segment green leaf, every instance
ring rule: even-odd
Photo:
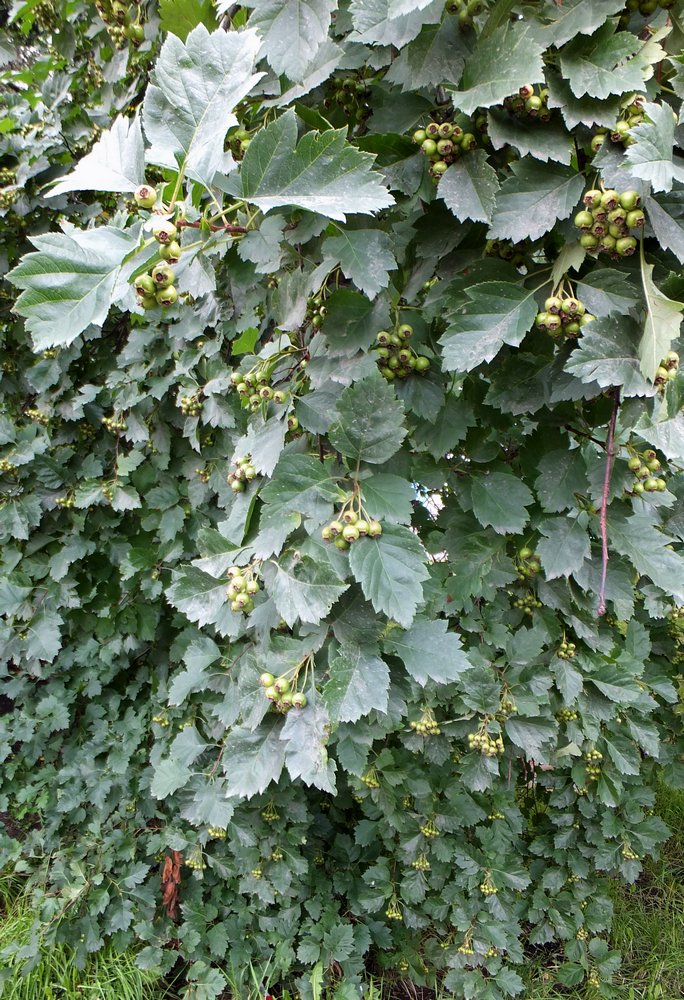
[[[623,10],[624,4],[623,0],[593,0],[588,6],[585,0],[564,0],[563,5],[549,4],[546,9],[553,17],[539,32],[539,38],[543,41],[545,48],[554,45],[558,48],[579,34],[584,35],[591,35],[606,22],[607,18]]]
[[[345,276],[349,279],[371,299],[389,284],[389,272],[396,268],[396,261],[393,251],[390,235],[380,230],[368,229],[366,230],[348,230],[337,236],[326,238],[322,247],[323,254],[339,264]]]
[[[268,274],[278,270],[281,262],[283,250],[281,243],[286,220],[281,216],[271,216],[262,220],[258,230],[254,230],[246,234],[238,245],[238,254],[242,260],[254,262],[255,266],[255,271],[260,274]]]
[[[26,630],[27,634],[25,651],[27,656],[49,662],[54,661],[62,646],[61,633],[61,627],[64,623],[63,619],[57,612],[41,609],[33,618]]]
[[[505,723],[505,734],[513,743],[524,751],[525,756],[542,762],[546,760],[544,747],[557,737],[557,724],[552,720],[542,717],[524,718],[512,716]]]
[[[565,363],[565,370],[581,379],[584,383],[595,382],[603,388],[618,385],[622,385],[624,395],[635,396],[652,395],[653,389],[641,374],[637,349],[638,329],[636,323],[631,318],[617,315],[612,315],[597,320],[586,326],[576,348]]]
[[[478,107],[487,108],[500,103],[508,96],[515,93],[522,85],[540,83],[544,80],[542,55],[545,47],[535,39],[535,33],[531,25],[522,21],[515,22],[507,20],[490,35],[480,37],[466,62],[459,89],[451,89],[453,104],[465,114],[472,114]]]
[[[415,619],[410,629],[399,635],[396,630],[390,632],[385,642],[386,648],[400,657],[411,677],[423,687],[431,680],[439,684],[446,684],[457,680],[471,665],[465,652],[462,648],[460,637],[455,632],[447,632],[447,622],[442,620]]]
[[[225,976],[216,969],[209,966],[204,961],[194,961],[188,970],[187,975],[189,983],[184,992],[184,1000],[217,1000],[224,992],[227,982]]]
[[[670,192],[675,180],[684,182],[684,161],[677,162],[673,159],[674,133],[676,123],[674,113],[669,105],[648,103],[644,107],[645,120],[631,129],[630,134],[632,140],[625,150],[630,171],[633,175],[649,183],[654,191]]]
[[[239,727],[233,728],[225,741],[223,760],[230,795],[248,799],[263,792],[271,782],[278,781],[285,762],[285,750],[281,741],[281,727],[275,716],[271,715],[266,718],[256,730],[250,730]]]
[[[570,167],[553,163],[543,164],[529,157],[511,164],[511,174],[503,184],[497,197],[494,218],[488,235],[492,238],[507,239],[517,242],[527,239],[537,239],[553,228],[557,221],[570,216],[580,200],[585,184],[584,177]]]
[[[633,284],[629,280],[628,276],[621,272],[608,268],[595,270],[583,275],[577,284],[578,294],[588,310],[599,317],[615,312],[628,315],[635,307],[639,299]]]
[[[423,25],[437,23],[442,19],[443,6],[439,0],[433,0],[426,8],[422,0],[418,0],[409,12],[397,16],[393,11],[394,0],[352,0],[349,8],[355,31],[352,41],[380,45],[392,45],[400,49],[419,34]]]
[[[254,74],[253,68],[261,43],[256,31],[227,32],[221,29],[210,33],[202,23],[190,32],[185,42],[173,34],[168,35],[161,49],[143,105],[143,123],[145,134],[152,147],[148,152],[148,161],[176,170],[179,160],[187,176],[209,185],[213,183],[215,174],[227,167],[222,142],[215,141],[238,123],[234,110],[263,74]]]
[[[280,206],[293,205],[344,222],[347,213],[369,214],[391,206],[395,201],[384,186],[380,175],[372,171],[374,157],[356,149],[346,142],[346,129],[307,132],[297,144],[297,126],[295,112],[290,110],[257,133],[244,156],[238,182],[229,177],[224,187],[227,191],[252,203],[265,212]],[[230,34],[225,37],[244,37]]]
[[[486,150],[476,149],[451,164],[441,178],[438,188],[438,193],[449,209],[460,221],[469,220],[491,223],[495,206],[499,185],[495,170],[489,165]]]
[[[597,125],[611,130],[620,114],[620,97],[612,96],[602,101],[586,96],[576,97],[570,88],[568,81],[550,67],[547,67],[546,74],[549,92],[548,101],[549,108],[559,109],[568,129],[573,129],[580,125],[588,127]]]
[[[653,380],[661,361],[670,349],[672,342],[678,337],[684,308],[684,302],[674,301],[663,294],[654,283],[652,278],[654,266],[646,263],[642,255],[641,272],[646,308],[645,324],[639,350],[640,369],[645,378]]]
[[[379,373],[348,387],[340,396],[336,406],[337,418],[329,430],[329,439],[333,447],[347,458],[374,464],[384,463],[395,454],[406,434],[403,409],[392,388]]]
[[[352,357],[360,350],[367,350],[373,342],[377,333],[390,324],[388,304],[384,299],[378,299],[372,302],[365,296],[350,289],[340,289],[332,294],[326,303],[327,312],[323,328],[324,337],[330,346],[330,355],[334,357]]]
[[[267,590],[273,600],[278,612],[291,628],[298,619],[304,622],[316,624],[326,616],[339,597],[348,589],[348,585],[341,582],[330,565],[322,562],[316,562],[307,556],[299,558],[295,553],[275,563],[269,563],[263,566],[263,574]]]
[[[573,148],[572,140],[562,122],[554,118],[549,122],[539,122],[534,119],[514,118],[503,112],[495,109],[488,112],[488,133],[492,144],[496,150],[511,146],[516,149],[522,158],[528,154],[544,163],[551,160],[565,164],[570,164]],[[463,158],[462,162],[470,160],[469,156]],[[440,188],[443,182],[440,178]]]
[[[416,39],[403,48],[392,62],[385,76],[385,80],[401,87],[403,93],[460,78],[468,51],[467,42],[463,32],[458,29],[457,18],[447,17],[437,24],[426,24]]]
[[[191,776],[191,768],[172,758],[161,761],[155,768],[150,788],[151,794],[158,799],[164,799],[186,785]]]
[[[253,8],[249,20],[249,26],[256,29],[263,40],[262,54],[276,73],[287,77],[294,82],[300,82],[304,79],[315,53],[327,38],[331,22],[331,16],[336,7],[336,0],[249,0],[249,7]]]
[[[68,232],[48,234],[31,239],[38,252],[26,254],[7,279],[23,290],[15,304],[15,310],[26,319],[27,329],[31,332],[36,351],[68,346],[90,325],[101,326],[107,318],[116,281],[122,261],[135,245],[131,235],[113,227],[103,227],[82,231],[70,227]]]
[[[387,525],[378,539],[362,539],[352,545],[349,554],[350,567],[354,577],[361,586],[365,597],[370,600],[377,612],[382,612],[406,628],[412,623],[416,609],[422,598],[422,582],[429,576],[425,566],[425,552],[418,538],[407,528],[397,525]]]
[[[549,580],[561,577],[566,577],[580,570],[585,560],[591,558],[591,546],[587,528],[587,515],[581,514],[562,518],[544,519],[538,527],[542,537],[537,544],[536,548],[541,560],[545,576]]]
[[[498,534],[519,533],[530,518],[526,508],[535,502],[532,493],[524,483],[512,474],[494,471],[487,475],[473,478],[471,486],[471,495],[474,514],[483,526],[491,526]]]
[[[119,116],[109,130],[104,132],[91,151],[77,162],[73,170],[46,193],[46,197],[54,197],[72,191],[93,191],[132,192],[145,181],[145,167],[144,146],[139,117],[131,119]]]
[[[272,477],[262,490],[260,496],[267,509],[270,516],[277,518],[291,512],[296,512],[313,519],[318,524],[331,516],[331,505],[338,497],[338,490],[330,465],[307,455],[287,453],[282,456],[273,472]]]
[[[377,647],[358,645],[354,643],[344,643],[329,658],[329,677],[322,691],[322,696],[332,722],[355,722],[374,709],[383,713],[387,711],[390,676],[388,667],[378,654]]]
[[[578,36],[561,50],[560,63],[562,74],[568,81],[573,94],[577,97],[587,95],[593,98],[606,99],[609,95],[641,90],[645,79],[652,75],[649,60],[654,54],[639,38],[629,31],[616,32],[616,23],[610,21],[593,33],[591,37]]]
[[[684,559],[680,553],[666,547],[672,542],[670,538],[658,530],[650,514],[636,513],[628,517],[608,517],[608,532],[610,541],[617,551],[629,559],[641,575],[648,577],[667,594],[673,597],[679,604],[684,603]]]
[[[289,712],[280,735],[280,741],[285,743],[284,754],[287,770],[293,779],[301,778],[304,783],[334,794],[336,790],[335,778],[336,764],[328,755],[326,747],[329,738],[330,722],[320,698],[310,695],[309,704],[303,709]]]
[[[398,523],[410,523],[413,512],[413,502],[416,496],[414,488],[409,481],[397,475],[382,473],[377,473],[361,482],[361,491],[364,505],[370,517],[383,521]]]
[[[648,196],[644,202],[644,208],[656,238],[663,249],[669,249],[679,260],[680,264],[684,264],[684,200],[682,190],[675,189],[669,196],[662,195],[657,199]]]
[[[443,347],[443,366],[445,370],[467,372],[483,363],[492,361],[503,345],[518,346],[532,326],[538,309],[533,293],[511,282],[489,281],[470,286],[466,291],[469,301],[447,314],[449,325],[440,340]]]
[[[202,626],[223,621],[227,612],[226,593],[226,581],[218,580],[194,566],[185,566],[182,570],[174,572],[173,581],[166,593],[170,603],[185,614],[189,620]]]
[[[539,475],[535,482],[535,491],[544,510],[549,513],[558,513],[577,505],[577,494],[586,494],[588,486],[587,470],[582,452],[578,449],[571,451],[560,449],[545,453],[539,464]]]
[[[211,0],[159,0],[160,27],[165,32],[170,32],[184,41],[189,33],[198,25],[203,24],[208,30],[215,30],[217,26],[214,5]]]

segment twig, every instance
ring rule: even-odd
[[[175,224],[179,228],[193,228],[198,229],[207,227],[212,231],[225,231],[233,233],[247,233],[248,229],[243,226],[229,224],[221,225],[202,222],[190,222],[186,220],[180,220]]]
[[[606,611],[605,594],[609,555],[607,533],[607,511],[610,480],[614,454],[614,440],[617,415],[620,403],[620,388],[615,388],[606,444],[607,449],[600,520],[602,551],[602,568],[597,613],[599,617],[604,615]]]

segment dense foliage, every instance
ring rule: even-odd
[[[266,982],[295,981],[306,999],[328,981],[341,999],[356,996],[364,966],[480,1000],[519,995],[525,949],[562,947],[559,979],[611,997],[609,874],[631,881],[668,832],[653,811],[655,770],[682,786],[680,675],[684,637],[684,382],[676,349],[684,300],[684,26],[675,3],[496,0],[252,0],[246,5],[175,0],[129,7],[118,0],[13,2],[0,41],[0,85],[7,115],[0,124],[1,358],[0,599],[3,863],[31,876],[38,917],[27,960],[45,936],[73,944],[81,960],[111,936],[118,947],[139,941],[143,968],[189,962],[187,998],[211,1000],[223,991],[228,970]]]

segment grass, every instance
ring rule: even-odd
[[[638,883],[630,887],[615,883],[613,895],[615,912],[611,944],[623,955],[623,963],[613,983],[620,1000],[682,1000],[684,996],[684,793],[667,791],[659,799],[658,812],[674,833],[657,860],[649,861]],[[58,947],[45,952],[36,968],[25,978],[9,975],[3,991],[2,982],[9,970],[3,951],[9,943],[27,940],[32,922],[30,909],[0,883],[0,993],[2,1000],[122,1000],[171,1000],[179,994],[165,990],[152,975],[135,968],[133,953],[116,954],[108,948],[90,957],[85,971],[76,969],[68,949]],[[529,964],[525,969],[526,991],[521,1000],[588,1000],[593,994],[582,986],[572,989],[556,986],[553,965],[547,960]],[[368,982],[365,1000],[422,1000],[435,994],[394,983],[376,981]],[[261,992],[250,987],[250,974],[234,981],[234,1000],[262,1000]],[[286,993],[282,1000],[294,1000]]]
[[[0,886],[0,995],[3,1000],[117,1000],[161,1000],[158,978],[135,967],[135,955],[129,952],[117,953],[108,947],[90,956],[84,969],[77,969],[71,950],[57,945],[44,950],[36,966],[25,976],[20,975],[16,962],[5,953],[11,945],[28,943],[34,916],[22,896],[15,893],[11,884],[3,882]]]

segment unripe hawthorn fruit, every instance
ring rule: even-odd
[[[437,143],[433,139],[429,138],[422,143],[421,148],[424,153],[428,156],[434,156],[437,152]]]
[[[423,129],[417,129],[413,134],[413,140],[417,145],[421,145],[425,141],[427,137],[427,132]]]
[[[626,226],[631,229],[638,228],[642,228],[645,224],[645,215],[643,211],[639,209],[634,209],[636,210],[629,211],[626,216]]]
[[[640,197],[637,191],[631,189],[621,193],[619,196],[619,203],[623,209],[624,209],[628,212],[637,208],[640,204]]]
[[[582,210],[575,215],[574,219],[574,223],[577,228],[589,231],[594,223],[594,218],[590,211],[586,210]]]
[[[347,524],[343,529],[343,536],[344,540],[351,543],[359,539],[359,532],[358,527],[354,524]]]
[[[382,330],[384,331],[379,331],[376,337],[376,343],[380,346],[388,346],[391,342],[391,335],[389,332]]]
[[[617,208],[620,203],[620,195],[615,189],[609,189],[604,191],[601,197],[601,205],[609,212]]]
[[[669,351],[667,354],[665,359],[667,364],[667,367],[671,369],[676,368],[679,364],[680,359],[678,353],[674,351]]]
[[[454,146],[450,139],[442,139],[437,144],[437,151],[440,156],[449,156],[453,151]]]
[[[259,682],[262,687],[269,687],[273,685],[275,680],[274,675],[268,672],[265,672],[260,675]]]
[[[425,130],[428,138],[432,139],[436,139],[439,135],[439,124],[435,122],[431,122],[427,124]]]
[[[447,140],[451,138],[453,131],[453,127],[451,123],[447,122],[444,122],[439,125],[438,134],[441,140]]]
[[[256,580],[252,579],[247,581],[246,588],[246,593],[252,596],[258,593],[260,589],[259,584]]]
[[[328,526],[331,534],[333,537],[341,535],[343,530],[344,526],[339,520],[333,520]]]
[[[519,550],[518,554],[519,558],[523,560],[527,560],[531,558],[534,554],[533,550],[529,547],[525,546]]]
[[[628,468],[632,471],[638,471],[641,467],[641,462],[640,458],[636,456],[632,456],[627,462]]]
[[[435,175],[439,176],[445,173],[448,168],[448,164],[443,160],[439,160],[432,164],[432,170]]]
[[[602,192],[598,189],[589,189],[583,196],[583,202],[587,208],[595,208],[599,206],[601,202]]]
[[[154,295],[157,289],[151,275],[148,274],[144,274],[135,279],[135,289],[137,294],[141,296],[146,296]]]
[[[644,486],[642,482],[638,481],[632,486],[632,491],[637,494],[643,494],[644,490]]]
[[[274,682],[274,686],[277,692],[282,695],[290,691],[290,682],[288,678],[284,676],[278,676]]]
[[[308,701],[306,694],[302,692],[294,692],[291,697],[291,701],[292,707],[299,710],[303,709],[307,705]]]
[[[332,534],[328,525],[327,525],[322,528],[321,532],[321,536],[324,541],[328,542],[333,538]]]
[[[460,140],[460,146],[464,151],[468,151],[476,149],[478,145],[476,136],[471,133],[464,133]]]
[[[181,252],[180,244],[175,240],[167,244],[161,246],[159,252],[161,258],[170,264],[176,264],[180,260]]]
[[[534,86],[531,84],[525,84],[519,88],[518,94],[524,99],[529,99],[534,93]]]
[[[656,479],[657,486],[657,490],[662,492],[666,490],[667,486],[665,480],[661,478]]]
[[[134,194],[134,200],[139,207],[148,209],[154,207],[156,200],[156,193],[155,189],[145,184],[138,186]]]
[[[287,419],[287,426],[289,430],[293,432],[299,429],[299,422],[297,417],[293,415],[289,415]]]
[[[131,42],[136,46],[140,45],[145,39],[145,32],[142,24],[130,24],[127,29],[126,33]]]
[[[616,241],[616,252],[621,256],[629,256],[633,254],[637,247],[637,242],[635,238],[631,237],[624,237]]]
[[[562,304],[562,310],[564,314],[571,316],[581,316],[585,311],[584,307],[580,301],[573,297],[567,297]]]
[[[574,337],[578,335],[580,331],[580,326],[579,322],[573,321],[564,326],[564,331],[567,337]]]
[[[595,221],[591,229],[591,234],[600,239],[602,237],[606,234],[608,226],[606,222],[602,221]]]
[[[245,491],[245,483],[240,480],[232,480],[230,486],[232,491],[236,493],[240,493]]]
[[[561,311],[562,305],[562,300],[557,296],[549,296],[545,301],[544,306],[545,312],[557,315]]]
[[[415,371],[419,373],[424,373],[429,369],[430,365],[430,359],[424,356],[417,356],[415,366]]]
[[[597,247],[599,242],[597,237],[591,233],[587,232],[582,234],[579,241],[581,246],[582,246],[586,249],[591,250]]]
[[[380,522],[376,520],[370,520],[368,528],[368,536],[372,538],[378,538],[382,533],[382,526]]]
[[[624,226],[627,217],[627,213],[620,205],[617,208],[608,213],[608,222],[613,225]]]
[[[358,516],[356,512],[350,509],[348,509],[342,514],[341,519],[343,521],[347,524],[355,524],[358,520]]]
[[[168,264],[162,263],[158,263],[152,270],[151,275],[154,285],[157,290],[164,289],[173,283],[175,275],[173,270]]]
[[[146,310],[157,308],[159,304],[155,295],[143,295],[138,300],[140,305]]]
[[[547,314],[546,328],[549,333],[555,333],[560,331],[562,327],[562,322],[559,316],[556,316],[551,314]]]
[[[619,226],[612,224],[608,226],[608,234],[615,240],[624,236],[629,235],[627,231],[623,226]]]
[[[168,244],[176,240],[178,231],[176,227],[172,222],[165,220],[157,220],[152,227],[152,233],[155,240],[162,244]]]
[[[657,457],[657,453],[652,449],[647,449],[643,454],[645,460],[650,461]]]
[[[335,537],[334,543],[335,547],[343,552],[349,548],[349,543],[341,536]]]
[[[166,307],[173,305],[177,301],[178,295],[176,288],[172,285],[170,285],[157,293],[156,298],[159,305]]]
[[[361,518],[356,523],[356,527],[359,533],[359,536],[362,537],[368,535],[369,529],[369,523],[365,519]]]
[[[535,326],[537,329],[546,330],[546,322],[549,314],[545,311],[540,311],[535,318]]]
[[[650,476],[645,479],[643,484],[645,491],[650,492],[654,492],[658,490],[658,483],[656,478]]]
[[[591,151],[596,154],[601,148],[605,141],[605,134],[600,134],[592,137],[590,145]]]
[[[537,116],[543,105],[541,98],[535,95],[531,95],[525,102],[525,108],[531,116]]]

